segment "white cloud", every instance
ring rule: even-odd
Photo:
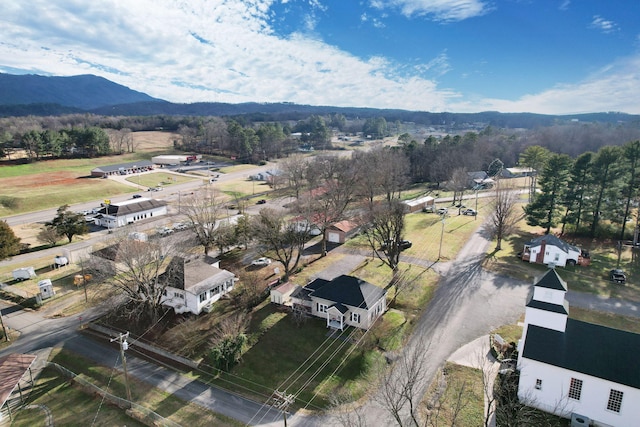
[[[620,111],[632,114],[640,114],[640,106],[637,101],[640,97],[640,55],[620,60],[603,68],[598,72],[578,84],[568,84],[560,85],[537,94],[526,95],[515,101],[491,99],[457,102],[449,105],[455,111],[462,111],[473,112],[493,110],[504,112],[534,112],[548,114],[565,114],[601,111]]]
[[[596,29],[608,34],[608,33],[612,33],[618,31],[619,27],[615,22],[605,19],[598,15],[594,15],[593,19],[590,25],[590,28]]]
[[[269,24],[271,0],[210,2],[206,0],[173,1],[137,0],[125,6],[117,0],[98,0],[88,3],[81,0],[58,0],[52,4],[47,0],[33,0],[27,5],[15,1],[2,18],[11,23],[0,35],[0,57],[6,70],[24,69],[28,72],[61,75],[92,73],[156,97],[176,102],[217,101],[222,102],[265,102],[288,101],[305,104],[347,106],[393,107],[440,111],[454,94],[449,91],[439,91],[432,81],[416,77],[398,78],[392,64],[382,58],[362,59],[315,39],[312,35],[297,33],[285,38],[276,36]],[[315,10],[322,9],[317,2]],[[33,9],[43,13],[32,14]]]
[[[563,0],[560,5],[559,8],[561,10],[568,10],[569,6],[571,2],[571,0]]]
[[[459,21],[483,15],[489,12],[491,8],[485,1],[479,0],[371,0],[371,6],[378,9],[392,8],[400,10],[402,14],[408,17],[419,16],[426,16],[436,21],[442,21],[446,22]]]
[[[633,58],[613,64],[607,69],[578,84],[560,86],[513,101],[494,99],[467,99],[456,91],[439,88],[434,80],[451,70],[450,59],[446,50],[425,64],[415,66],[398,63],[381,56],[360,58],[322,41],[319,36],[311,33],[294,33],[286,37],[278,36],[271,26],[274,0],[226,0],[222,2],[207,0],[138,0],[126,3],[120,0],[55,0],[31,0],[3,5],[3,30],[0,34],[0,70],[13,73],[17,70],[40,74],[64,75],[95,74],[156,97],[175,102],[271,102],[288,101],[300,104],[394,108],[422,111],[478,111],[489,110],[558,113],[611,110],[640,113],[639,58]],[[414,13],[427,13],[463,17],[471,14],[451,14],[456,5],[477,5],[476,13],[485,13],[484,3],[470,0],[420,2],[395,0],[384,4],[412,5]],[[383,24],[363,14],[361,20],[377,25]],[[320,1],[314,1],[313,13],[323,11]],[[470,70],[456,70],[462,75]]]

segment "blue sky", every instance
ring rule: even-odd
[[[480,111],[527,112],[558,114],[611,111],[640,114],[640,0],[195,0],[32,0],[4,2],[0,8],[0,72],[19,74],[66,75],[95,74],[156,97],[175,102],[293,102],[298,104],[393,108],[423,111],[476,112]]]

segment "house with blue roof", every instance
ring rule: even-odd
[[[517,367],[519,374],[518,397],[522,403],[559,416],[572,419],[573,425],[630,427],[639,425],[640,415],[640,365],[637,354],[640,349],[640,334],[614,329],[569,318],[569,305],[565,298],[567,286],[554,269],[550,269],[547,273],[534,283],[533,293],[526,306],[523,336],[518,345],[518,358]]]

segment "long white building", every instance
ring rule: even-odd
[[[122,202],[105,205],[96,216],[94,220],[96,225],[111,229],[120,227],[150,218],[161,216],[167,214],[167,206],[166,202],[158,200],[146,198],[129,199]]]

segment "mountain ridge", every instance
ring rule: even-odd
[[[101,77],[89,74],[68,77],[44,76],[33,74],[17,75],[0,73],[0,117],[7,117],[33,115],[40,116],[82,113],[111,116],[148,116],[152,115],[193,116],[247,116],[254,121],[304,120],[310,115],[342,114],[347,117],[365,119],[383,116],[388,122],[396,121],[435,125],[459,123],[482,123],[497,127],[520,128],[531,128],[537,126],[548,126],[558,122],[593,122],[616,123],[640,122],[640,115],[612,112],[565,115],[550,115],[531,113],[505,113],[490,111],[475,113],[464,113],[412,111],[399,109],[381,109],[365,107],[345,107],[304,105],[287,102],[275,103],[263,103],[253,102],[237,104],[216,102],[174,103],[147,95]]]

